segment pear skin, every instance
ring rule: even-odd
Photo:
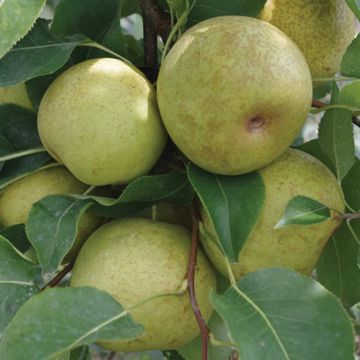
[[[259,171],[265,185],[265,200],[259,217],[247,241],[239,255],[238,262],[231,264],[232,270],[236,278],[262,268],[273,267],[283,267],[293,269],[306,275],[310,275],[315,266],[323,248],[335,229],[340,225],[341,221],[335,217],[320,223],[308,225],[292,225],[279,229],[275,229],[276,224],[282,217],[289,201],[296,196],[305,196],[313,199],[327,206],[331,209],[342,213],[345,208],[338,186],[336,178],[325,165],[313,157],[299,150],[290,149],[270,165]],[[203,222],[201,226],[200,236],[204,249],[214,266],[227,277],[227,272],[223,255],[216,244],[217,238],[212,224],[207,213],[203,207],[202,212]]]

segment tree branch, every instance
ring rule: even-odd
[[[44,291],[47,288],[51,288],[57,286],[66,275],[70,272],[73,267],[73,262],[70,263],[64,267],[64,269],[60,271],[57,275],[44,286],[40,291]]]
[[[159,6],[156,0],[140,0],[140,4],[143,16],[144,41],[145,61],[145,66],[156,70],[158,64],[157,59],[157,35],[159,35],[165,43],[171,29],[171,23],[169,15]]]
[[[199,218],[196,203],[194,199],[192,210],[192,240],[190,257],[189,261],[187,277],[188,287],[188,291],[192,308],[193,311],[200,330],[201,337],[202,343],[202,360],[208,360],[208,351],[209,331],[207,327],[206,323],[201,314],[197,301],[195,291],[195,280],[194,282],[195,274],[196,264],[198,249],[198,244]]]
[[[324,103],[321,101],[314,99],[312,101],[312,107],[318,108],[322,108],[328,106],[328,104]],[[360,120],[357,116],[353,116],[352,120],[354,125],[357,125],[355,126],[360,127]]]

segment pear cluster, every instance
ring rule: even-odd
[[[156,89],[137,68],[123,61],[111,58],[100,58],[84,61],[66,70],[50,85],[41,101],[38,113],[38,127],[42,145],[59,164],[24,177],[8,186],[0,195],[0,220],[4,227],[26,222],[33,203],[50,194],[83,194],[88,187],[126,184],[151,171],[159,160],[167,141],[172,141],[187,159],[208,172],[224,176],[239,176],[258,170],[265,186],[265,201],[258,220],[236,262],[230,265],[236,278],[265,267],[286,267],[310,275],[327,240],[339,224],[339,219],[335,218],[305,227],[297,225],[282,229],[274,229],[290,200],[299,195],[311,198],[338,212],[345,210],[335,176],[318,160],[302,151],[290,148],[304,125],[311,105],[314,77],[332,76],[339,68],[339,60],[350,40],[354,19],[348,12],[335,6],[338,1],[330,1],[346,20],[342,29],[337,23],[331,30],[341,38],[335,53],[328,53],[328,64],[324,64],[322,52],[308,51],[291,23],[299,14],[300,0],[275,0],[268,2],[261,16],[263,20],[238,16],[217,17],[199,23],[184,33],[174,45],[161,65]],[[156,209],[146,210],[130,218],[113,220],[101,226],[102,219],[87,212],[82,216],[76,241],[65,262],[76,258],[70,286],[92,286],[107,291],[126,308],[136,307],[130,311],[135,320],[144,325],[145,334],[134,340],[99,342],[104,348],[116,351],[135,351],[157,349],[173,349],[188,343],[199,334],[187,293],[181,292],[187,272],[191,243],[189,207],[161,203]],[[212,311],[208,294],[216,285],[216,269],[228,277],[225,258],[218,245],[219,240],[206,207],[201,207],[200,237],[204,251],[199,249],[195,275],[195,285],[198,303],[204,320],[209,321]],[[30,107],[22,84],[18,89],[0,92],[0,101],[15,102],[10,95],[19,90],[19,105]],[[310,33],[322,24],[305,29]],[[154,221],[154,210],[159,214]],[[321,0],[312,6],[320,6]],[[144,300],[143,306],[135,306]]]

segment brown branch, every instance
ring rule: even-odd
[[[65,266],[63,270],[62,270],[51,280],[39,291],[43,291],[47,288],[51,288],[57,286],[66,275],[70,272],[73,267],[73,262]]]
[[[347,214],[342,214],[338,216],[339,219],[344,220],[349,220],[360,219],[360,213],[351,213]]]
[[[159,35],[163,40],[165,42],[171,30],[171,24],[169,15],[163,11],[163,10],[158,4],[156,0],[140,0],[140,4],[143,16],[144,41],[145,61],[145,65],[150,68],[157,68],[158,63],[157,58],[157,35]]]
[[[208,360],[208,352],[209,330],[201,314],[197,301],[195,291],[195,280],[194,282],[198,249],[198,245],[199,241],[198,237],[199,227],[199,219],[196,202],[194,200],[192,208],[192,239],[191,250],[188,267],[187,279],[188,287],[188,291],[192,308],[193,311],[200,330],[201,337],[202,343],[202,360]]]
[[[229,360],[238,360],[239,358],[238,352],[235,350],[234,349],[231,353],[230,358]]]
[[[315,99],[313,99],[312,102],[312,107],[318,108],[322,108],[327,106],[329,105],[323,102]],[[360,127],[360,120],[357,116],[353,116],[352,120],[354,125]]]
[[[113,351],[109,353],[106,359],[107,360],[111,360],[115,359],[116,353],[117,355],[117,353]]]

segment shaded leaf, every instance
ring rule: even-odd
[[[140,177],[133,181],[127,186],[118,199],[115,200],[96,197],[90,197],[99,203],[92,207],[91,211],[98,215],[113,218],[127,216],[155,204],[161,202],[188,203],[192,200],[194,193],[192,188],[186,176],[176,171],[173,171],[165,175],[147,176]]]
[[[74,2],[73,0],[62,0],[57,6],[51,27],[51,31],[55,34],[64,36],[78,34],[82,34],[96,41],[97,36],[106,29],[109,23],[114,19],[117,9],[118,0],[78,0]]]
[[[352,115],[350,111],[336,109],[326,110],[319,127],[319,143],[322,149],[332,162],[335,168],[338,179],[342,180],[350,169],[355,161],[355,148],[353,134]],[[335,104],[339,103],[339,90],[334,82],[333,84],[331,102],[331,104]]]
[[[232,288],[222,295],[211,293],[210,299],[215,309],[224,320],[230,332],[230,336],[239,348],[241,360],[266,359],[286,360],[295,359],[320,360],[337,360],[352,359],[354,351],[354,341],[351,323],[349,318],[337,299],[316,282],[288,269],[264,269],[247,275],[238,282],[239,292]]]
[[[350,8],[353,12],[359,21],[360,19],[360,0],[346,0],[347,3]]]
[[[38,270],[36,266],[30,262],[9,243],[4,237],[0,236],[0,336],[19,308],[33,295],[38,291],[36,280],[38,276]]]
[[[263,205],[265,194],[264,184],[260,175],[256,172],[244,175],[236,176],[222,176],[213,174],[205,171],[190,163],[188,167],[188,177],[202,204],[208,213],[213,224],[221,246],[224,252],[229,259],[234,262],[238,261],[238,256],[253,228],[257,220]]]
[[[228,330],[224,322],[220,316],[214,311],[208,323],[209,331],[214,335],[216,339],[229,343],[230,342],[228,334]],[[199,336],[191,342],[177,349],[178,353],[186,360],[191,359],[202,359],[202,344],[201,337]],[[231,353],[231,347],[225,347],[213,346],[210,342],[208,352],[208,360],[230,359]]]
[[[348,174],[343,181],[342,186],[343,191],[348,204],[355,210],[360,212],[360,189],[359,185],[360,173],[360,161],[357,157],[353,166],[348,173]]]
[[[282,228],[288,226],[292,224],[303,225],[308,225],[323,222],[331,217],[330,209],[326,206],[319,202],[313,199],[303,196],[297,196],[290,200],[285,209],[284,215],[283,216],[276,225],[275,228]]]
[[[349,308],[360,300],[360,269],[358,265],[358,256],[359,246],[349,230],[347,224],[344,222],[328,242],[322,253],[316,268],[318,281],[339,298]],[[352,220],[352,227],[360,238],[360,224],[359,220]]]
[[[89,351],[89,347],[87,346],[83,346],[71,351],[70,355],[69,360],[91,360],[91,356]]]
[[[50,195],[32,205],[26,225],[26,232],[29,239],[36,251],[38,260],[42,267],[44,273],[56,271],[58,267],[74,243],[76,236],[78,223],[82,214],[94,203],[90,200],[79,200],[63,195]]]
[[[50,359],[65,353],[80,346],[92,343],[99,339],[104,340],[127,339],[134,338],[142,334],[143,327],[133,321],[127,311],[107,293],[90,287],[82,288],[57,288],[49,289],[33,297],[23,305],[4,332],[0,342],[0,354],[7,359]]]
[[[1,18],[0,27],[0,58],[4,56],[12,47],[15,43],[25,36],[34,24],[47,0],[45,0],[3,0],[0,4],[0,20]]]
[[[75,35],[67,37],[57,36],[49,32],[47,20],[39,19],[29,34],[22,40],[4,57],[0,61],[0,86],[8,86],[23,82],[36,77],[53,73],[67,62],[74,48],[82,43],[86,38],[82,35]]]
[[[25,225],[23,224],[17,224],[0,230],[0,236],[4,237],[5,238],[18,250],[22,253],[24,253],[29,249],[31,245],[28,239],[27,238],[25,231]]]
[[[360,78],[360,63],[358,60],[360,57],[360,35],[357,35],[357,36],[352,42],[347,49],[344,55],[343,56],[341,66],[341,75],[346,76]]]
[[[206,19],[218,16],[232,15],[236,15],[256,17],[259,14],[266,2],[266,0],[229,0],[225,1],[211,0],[193,0],[189,2],[191,2],[192,8],[188,16],[188,24],[191,26],[197,23]]]
[[[47,152],[40,153],[26,156],[12,160],[6,161],[0,173],[0,190],[2,189],[11,183],[20,179],[36,171],[39,171],[43,169],[60,165],[55,163],[46,165],[51,158]]]

